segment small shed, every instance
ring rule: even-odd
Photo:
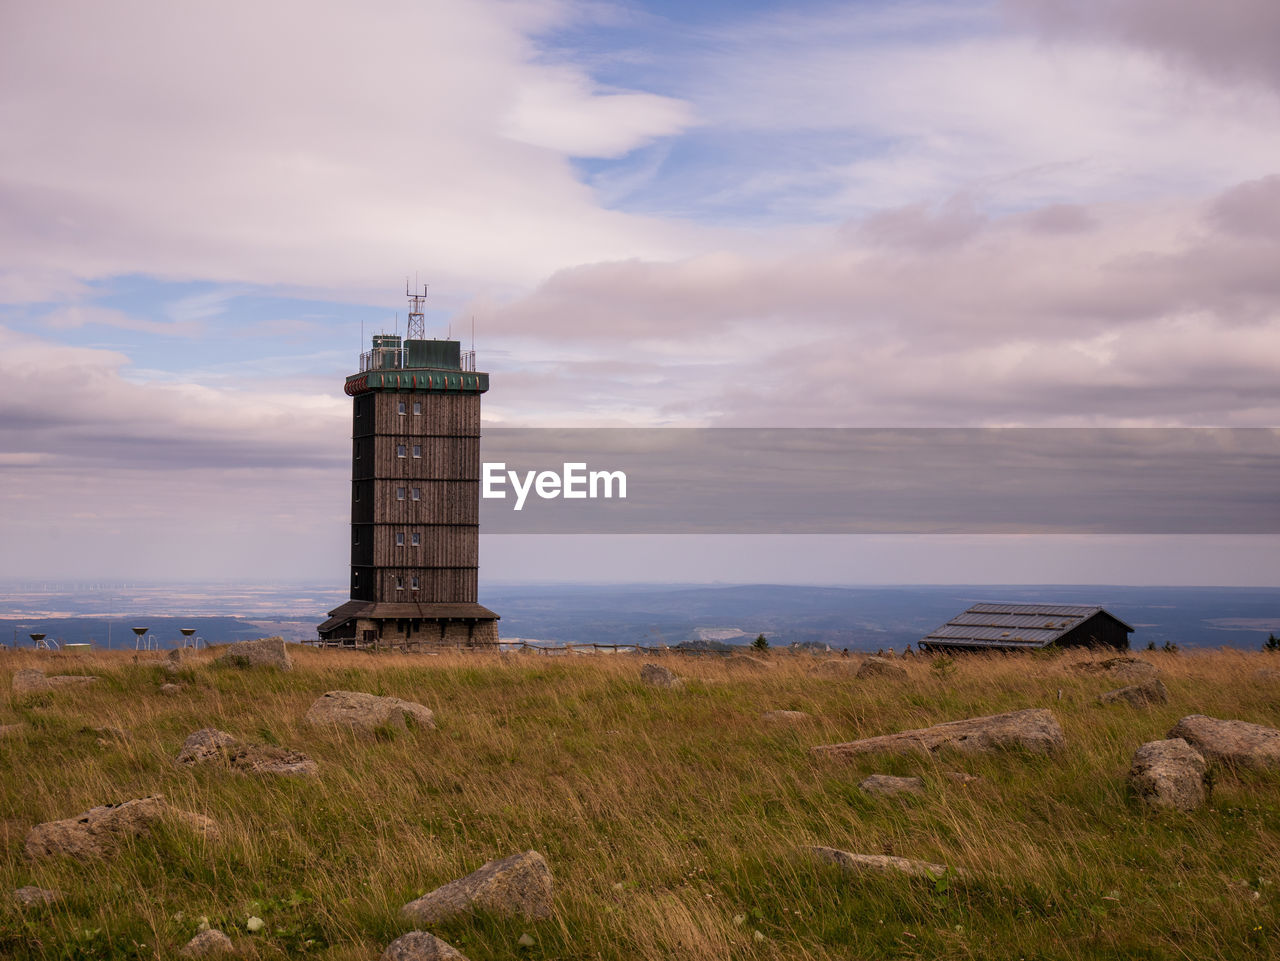
[[[1040,649],[1053,645],[1061,647],[1108,647],[1126,651],[1129,646],[1128,636],[1135,629],[1099,606],[1058,604],[1016,604],[980,603],[972,606],[920,640],[918,647],[924,651],[967,650],[1009,650]]]

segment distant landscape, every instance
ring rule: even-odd
[[[501,614],[500,636],[543,644],[586,643],[672,645],[699,640],[746,645],[762,632],[772,645],[822,645],[854,651],[902,649],[971,604],[982,601],[1084,603],[1101,605],[1135,628],[1132,646],[1229,647],[1256,650],[1271,632],[1280,633],[1280,588],[976,585],[831,587],[783,585],[557,585],[496,585],[482,588],[480,601]],[[0,644],[30,646],[29,633],[39,632],[65,643],[89,642],[100,648],[134,648],[133,627],[146,627],[154,647],[169,648],[180,644],[180,628],[191,628],[208,644],[277,634],[291,641],[310,641],[327,611],[346,601],[346,588],[315,584],[66,584],[35,582],[0,585]]]

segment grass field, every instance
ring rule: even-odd
[[[910,680],[856,680],[805,655],[773,655],[767,671],[708,658],[669,657],[662,662],[689,680],[680,692],[642,685],[639,659],[626,655],[570,658],[535,655],[379,656],[303,649],[289,674],[195,665],[179,671],[177,695],[158,692],[170,678],[153,655],[0,654],[0,723],[24,725],[0,742],[0,958],[172,958],[204,919],[232,936],[244,958],[371,959],[411,925],[399,918],[400,905],[493,859],[532,848],[544,854],[556,878],[556,912],[543,922],[478,915],[431,928],[471,958],[730,959],[973,958],[1255,958],[1280,954],[1280,773],[1217,774],[1210,806],[1194,814],[1145,813],[1127,796],[1125,775],[1134,749],[1192,712],[1280,725],[1280,656],[1234,652],[1139,655],[1158,665],[1171,696],[1167,707],[1098,706],[1095,695],[1123,683],[1069,669],[1079,655],[906,660]],[[843,763],[810,756],[812,746],[1026,707],[1051,708],[1066,731],[1067,749],[1052,759],[1016,752],[988,756],[865,758]],[[223,838],[208,843],[176,827],[98,863],[26,860],[22,842],[31,825],[152,793],[218,821]],[[315,696],[333,688],[396,695],[433,708],[438,728],[365,736],[312,729],[302,718]],[[180,768],[172,760],[188,733],[212,725],[247,740],[304,750],[321,765],[317,778],[263,777],[214,767]],[[964,879],[851,878],[799,851],[807,844],[925,859],[961,869]],[[10,699],[10,677],[23,667],[101,676],[91,687]],[[924,776],[928,794],[904,799],[869,798],[856,783],[875,772]],[[29,883],[66,892],[59,904],[19,910],[7,891]],[[760,717],[775,708],[807,711],[812,720],[779,724]],[[102,725],[125,729],[131,740],[99,739]],[[965,786],[942,775],[957,769],[982,780]],[[266,921],[256,934],[245,929],[250,916]]]

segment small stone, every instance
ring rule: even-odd
[[[908,671],[902,666],[887,658],[876,656],[870,656],[865,659],[857,671],[855,676],[860,679],[865,679],[877,677],[884,677],[894,679],[904,679],[908,677]]]
[[[1186,811],[1193,811],[1204,805],[1209,798],[1210,786],[1205,758],[1181,737],[1144,743],[1135,752],[1128,777],[1132,789],[1139,800],[1154,807],[1166,807]]]
[[[24,669],[15,672],[11,681],[13,694],[19,698],[26,695],[42,693],[68,687],[80,687],[97,681],[98,677],[89,675],[60,675],[46,676],[44,671],[37,669]]]
[[[265,923],[262,918],[255,916],[250,916],[246,922],[246,928],[249,932],[254,933],[261,931],[265,927]]]
[[[1181,719],[1167,735],[1171,738],[1182,738],[1210,762],[1236,767],[1262,769],[1280,767],[1280,730],[1266,726],[1238,720],[1224,720],[1201,715],[1191,715]]]
[[[16,735],[22,731],[25,725],[21,723],[0,725],[0,739]]]
[[[26,856],[35,859],[64,855],[83,861],[105,857],[115,852],[125,839],[148,837],[156,826],[167,820],[185,824],[192,830],[210,839],[218,838],[217,825],[209,817],[171,807],[160,794],[116,804],[97,807],[71,818],[38,824],[29,831],[25,843]]]
[[[517,944],[524,947],[531,947],[535,945],[535,939],[527,933],[522,933],[520,937],[517,940]]]
[[[230,953],[234,951],[233,943],[227,935],[217,929],[207,928],[194,936],[179,952],[183,955],[189,957],[206,957]]]
[[[471,874],[442,886],[405,905],[401,912],[403,916],[417,923],[429,924],[477,909],[535,919],[548,917],[552,909],[553,884],[550,869],[541,855],[533,850],[487,863]]]
[[[361,692],[343,691],[329,691],[317,699],[309,708],[304,719],[311,725],[346,727],[365,732],[388,726],[405,731],[408,722],[425,729],[435,729],[433,712],[423,705],[395,697],[379,696]]]
[[[208,728],[193,733],[186,740],[174,762],[181,764],[223,763],[233,768],[259,774],[312,776],[318,773],[318,764],[304,754],[269,745],[245,744],[228,733]]]
[[[935,879],[944,876],[948,873],[948,868],[944,865],[887,855],[872,855],[851,853],[827,847],[816,846],[808,849],[820,859],[836,865],[849,873],[890,875],[897,874]],[[954,869],[951,873],[962,876],[962,872]]]
[[[1099,695],[1098,700],[1103,704],[1127,703],[1132,706],[1139,707],[1164,704],[1168,702],[1168,691],[1163,682],[1157,677],[1151,677],[1137,684],[1128,686]]]
[[[293,665],[283,638],[277,636],[268,638],[238,642],[229,645],[214,659],[214,663],[219,665],[246,668],[267,668],[285,671],[292,670]]]
[[[963,785],[966,785],[978,782],[982,780],[980,776],[960,771],[944,771],[943,776],[952,781]]]
[[[52,904],[62,900],[64,896],[61,892],[55,889],[44,889],[34,886],[25,886],[14,890],[13,895],[17,903],[23,907]]]
[[[761,717],[765,720],[779,722],[795,722],[809,720],[812,716],[806,712],[795,710],[775,710],[763,713]]]
[[[683,687],[684,681],[664,666],[649,663],[642,666],[641,677],[642,682],[652,686],[670,689],[678,689]]]
[[[838,744],[814,747],[812,753],[829,757],[844,758],[871,753],[906,753],[918,751],[930,753],[949,748],[965,753],[985,753],[1012,748],[1019,748],[1041,754],[1051,754],[1062,748],[1065,740],[1061,727],[1051,712],[1041,707],[996,715],[948,722],[930,727]]]
[[[466,957],[455,948],[432,934],[422,931],[412,931],[393,941],[385,950],[381,956],[380,961],[467,961]]]
[[[873,774],[862,780],[859,784],[859,788],[868,794],[884,797],[890,797],[905,794],[921,795],[925,793],[924,781],[918,777],[904,777],[880,774]]]
[[[1147,661],[1131,656],[1120,656],[1097,661],[1080,662],[1074,665],[1074,669],[1085,673],[1106,674],[1116,677],[1138,680],[1155,677],[1159,673],[1157,668]]]
[[[180,693],[182,689],[180,685],[173,683],[166,683],[160,686],[159,691],[161,694],[172,695]]]

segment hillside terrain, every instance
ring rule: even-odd
[[[1138,745],[1163,738],[1187,714],[1280,725],[1280,656],[1236,651],[1140,654],[1167,690],[1167,702],[1101,704],[1097,696],[1131,682],[1081,665],[1105,654],[898,659],[881,673],[855,676],[862,659],[771,653],[760,658],[663,657],[675,681],[641,669],[652,657],[521,654],[370,655],[289,647],[292,670],[214,663],[217,649],[179,660],[160,653],[0,653],[0,956],[18,958],[174,958],[203,926],[225,932],[240,958],[374,959],[406,931],[428,930],[469,958],[659,959],[1040,958],[1253,958],[1276,954],[1280,930],[1280,767],[1209,762],[1209,802],[1191,811],[1153,809],[1136,798],[1127,776]],[[1026,708],[1046,708],[1062,730],[1058,746],[841,755],[812,748]],[[542,856],[555,882],[548,912],[509,913],[496,904],[426,922],[402,914],[402,906],[493,861],[533,850]],[[53,850],[65,827],[35,826],[157,794],[175,815],[121,840],[106,852]],[[364,729],[317,722],[317,700],[332,690],[396,697],[414,706]],[[813,848],[921,860],[942,869],[931,873],[857,873]],[[22,906],[9,892],[27,888],[57,893]],[[94,675],[96,682],[49,682],[58,675]],[[910,791],[888,795],[872,787],[908,783]]]

